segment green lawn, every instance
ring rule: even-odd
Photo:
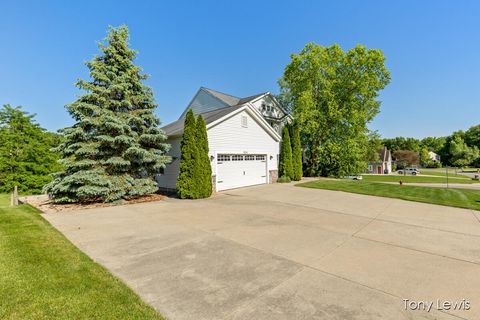
[[[426,175],[437,176],[446,177],[446,172],[445,168],[441,168],[443,169],[421,169],[420,172],[421,175]],[[451,178],[455,178],[470,179],[468,176],[464,175],[458,173],[456,174],[454,169],[449,168],[448,173],[448,177]],[[461,172],[458,169],[457,172]]]
[[[446,177],[436,176],[416,176],[408,175],[404,176],[398,175],[363,175],[363,180],[371,182],[399,182],[400,180],[407,183],[446,183],[447,180]],[[470,184],[475,183],[479,182],[468,178],[469,177],[463,178],[454,178],[449,176],[449,183]]]
[[[0,319],[163,319],[151,307],[146,304],[126,285],[80,251],[38,214],[37,210],[27,205],[21,205],[14,208],[8,206],[9,197],[0,193]]]
[[[422,202],[448,206],[480,210],[480,190],[458,189],[454,189],[414,186],[404,186],[370,182],[364,181],[338,180],[324,180],[320,180],[297,184],[297,186],[303,187],[333,190],[370,195]]]

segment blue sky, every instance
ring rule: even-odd
[[[359,43],[383,50],[393,80],[381,95],[382,109],[370,127],[379,131],[384,137],[403,136],[417,137],[447,135],[454,131],[480,123],[480,3],[473,1],[101,1],[17,1],[1,0],[0,38],[2,45],[0,52],[0,104],[22,105],[28,112],[37,113],[37,122],[51,131],[73,124],[63,105],[73,101],[80,92],[73,86],[78,78],[88,78],[88,71],[83,63],[99,52],[95,42],[104,38],[108,25],[128,24],[131,34],[131,46],[140,52],[136,61],[151,77],[147,82],[153,89],[159,106],[157,113],[164,124],[176,119],[201,85],[234,95],[246,96],[265,91],[278,92],[277,80],[282,74],[291,53],[300,51],[305,44],[312,41],[325,46],[337,43],[347,50]]]

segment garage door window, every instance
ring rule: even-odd
[[[218,159],[217,161],[219,162],[230,161],[230,155],[228,155],[220,154],[219,156],[218,154]]]
[[[244,160],[244,156],[242,155],[232,155],[232,161],[242,161]]]
[[[246,161],[250,161],[255,160],[255,155],[246,155],[245,158]]]
[[[256,155],[256,160],[265,161],[266,157],[265,159],[265,155]]]

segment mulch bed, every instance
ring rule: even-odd
[[[76,210],[81,210],[114,206],[135,204],[147,202],[160,201],[166,198],[166,196],[158,194],[151,194],[140,197],[128,199],[123,199],[120,201],[113,203],[85,203],[63,204],[55,204],[50,201],[46,195],[38,196],[34,196],[20,197],[20,203],[28,204],[38,209],[44,213],[57,213]]]

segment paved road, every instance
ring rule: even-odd
[[[161,313],[171,319],[396,319],[480,319],[480,212],[405,201],[323,190],[301,188],[286,184],[274,184],[228,191],[209,199],[192,201],[171,199],[165,201],[118,207],[102,208],[59,214],[45,214],[46,218],[80,248],[123,280]],[[435,302],[430,312],[405,310],[404,299]],[[437,300],[451,302],[467,300],[470,310],[438,310]]]

